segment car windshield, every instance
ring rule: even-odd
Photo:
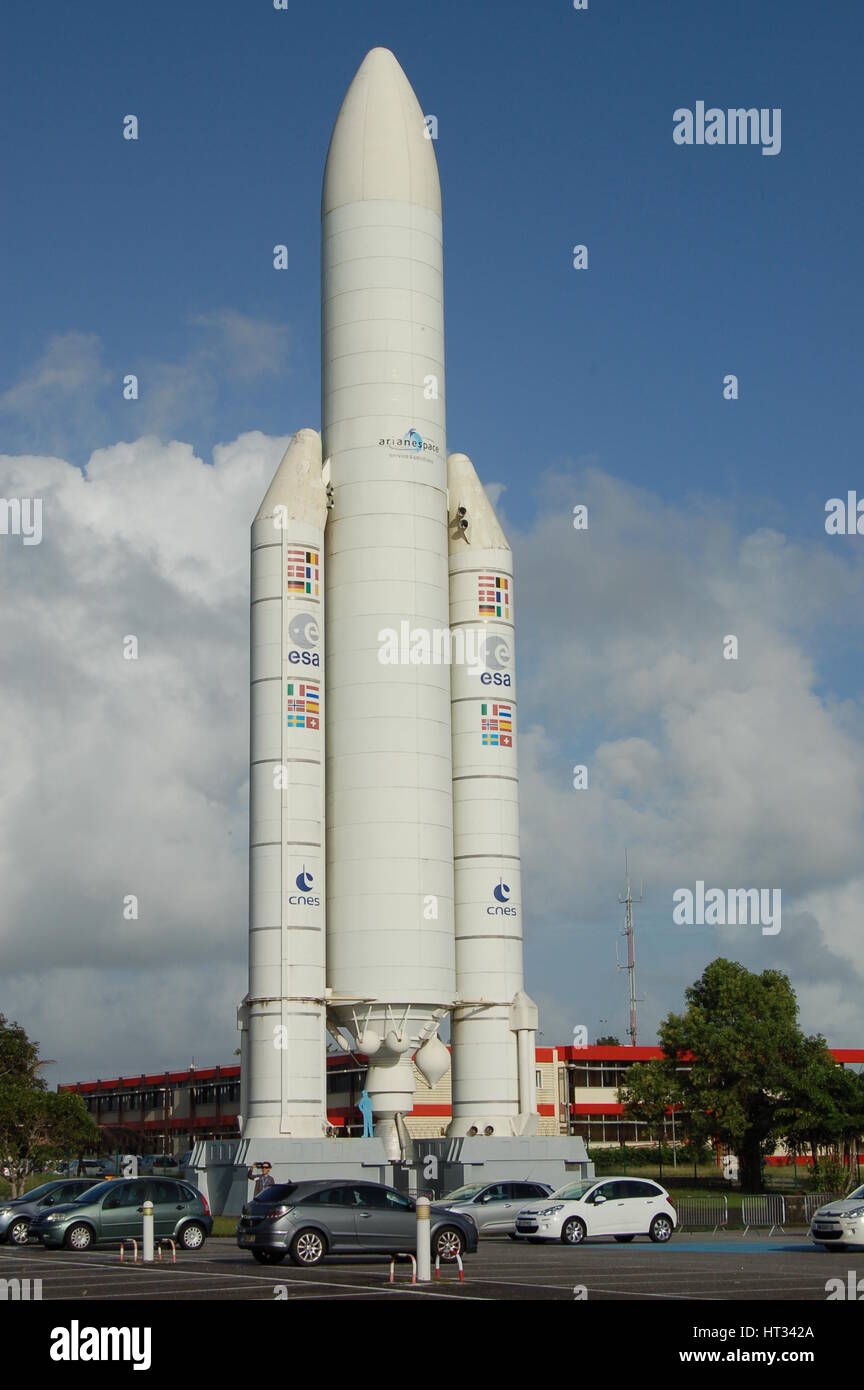
[[[40,1185],[26,1192],[17,1200],[24,1201],[37,1201],[44,1196],[49,1194],[53,1189],[62,1185],[58,1182],[49,1182]]]
[[[262,1189],[254,1199],[257,1203],[266,1204],[280,1204],[285,1202],[297,1191],[298,1183],[288,1183],[270,1186]]]
[[[88,1204],[100,1200],[103,1195],[109,1190],[118,1186],[117,1181],[103,1181],[97,1183],[93,1186],[80,1194],[74,1200],[74,1204]]]
[[[460,1187],[444,1195],[441,1201],[465,1201],[469,1200],[484,1190],[484,1184],[468,1184]]]
[[[855,1200],[864,1199],[864,1184],[847,1195],[846,1200]]]
[[[575,1184],[568,1185],[559,1189],[552,1194],[553,1197],[568,1200],[581,1200],[596,1184],[596,1179]]]

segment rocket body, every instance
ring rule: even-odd
[[[335,1017],[352,1033],[371,1064],[367,1084],[381,1132],[393,1137],[389,1117],[413,1105],[411,1055],[455,996],[449,667],[445,665],[385,663],[384,637],[406,621],[411,631],[446,631],[449,622],[443,324],[443,267],[440,189],[434,149],[413,91],[391,52],[379,48],[369,54],[351,84],[334,129],[325,171],[322,204],[322,439],[334,498],[326,536],[327,969]]]
[[[441,195],[435,152],[421,108],[393,53],[377,48],[367,55],[347,92],[330,140],[322,193],[322,430],[295,436],[253,527],[253,676],[250,871],[250,989],[242,1008],[244,1135],[319,1134],[327,1131],[324,1026],[366,1058],[376,1134],[392,1159],[406,1152],[399,1121],[414,1105],[413,1059],[432,1085],[448,1062],[436,1030],[453,1013],[454,1133],[527,1133],[534,1070],[525,1063],[537,1016],[522,990],[522,934],[519,886],[511,552],[473,468],[461,454],[448,463],[446,449]],[[460,629],[483,641],[483,678],[469,648],[467,665],[451,638]],[[291,564],[302,552],[315,591],[291,589]],[[510,606],[495,616],[488,611],[489,579],[505,585]],[[280,800],[268,783],[276,757],[289,769]],[[287,512],[287,530],[274,541],[271,512],[278,502]],[[288,1043],[282,1057],[268,1055],[274,1024]],[[468,507],[470,527],[459,525],[458,506]],[[454,807],[457,874],[454,926]],[[285,722],[306,712],[304,725]]]

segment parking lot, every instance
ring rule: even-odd
[[[665,1247],[639,1241],[627,1246],[599,1242],[578,1247],[517,1245],[506,1238],[484,1238],[476,1255],[466,1257],[464,1284],[453,1265],[442,1269],[440,1282],[411,1287],[409,1262],[397,1264],[395,1285],[389,1285],[389,1257],[336,1258],[308,1272],[286,1263],[269,1269],[259,1266],[228,1238],[213,1238],[199,1254],[178,1253],[177,1262],[146,1266],[120,1262],[117,1248],[104,1247],[87,1254],[30,1246],[24,1249],[0,1246],[0,1279],[41,1280],[41,1300],[218,1300],[444,1298],[479,1300],[685,1300],[716,1301],[826,1300],[826,1280],[839,1276],[845,1282],[851,1269],[864,1278],[864,1251],[825,1253],[809,1244],[803,1234],[762,1239],[726,1233],[711,1237],[682,1234]]]

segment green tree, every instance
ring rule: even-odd
[[[596,1039],[596,1046],[621,1046],[620,1039],[613,1035],[604,1035]]]
[[[80,1097],[71,1093],[50,1092],[38,1071],[45,1063],[39,1059],[38,1044],[30,1041],[22,1028],[0,1015],[0,1155],[9,1168],[13,1196],[21,1195],[27,1175],[48,1158],[59,1156],[73,1150],[82,1152],[98,1142],[98,1128],[89,1115]]]
[[[762,1191],[764,1158],[789,1126],[790,1096],[795,1081],[813,1061],[819,1044],[824,1051],[824,1040],[806,1039],[798,1027],[796,997],[787,975],[771,969],[755,975],[738,963],[719,958],[708,965],[700,979],[685,991],[686,1008],[683,1014],[670,1014],[660,1027],[661,1044],[667,1060],[689,1061],[689,1069],[682,1074],[686,1110],[709,1116],[715,1137],[738,1155],[741,1186],[746,1191]]]
[[[665,1058],[650,1061],[646,1064],[635,1064],[626,1071],[619,1095],[626,1116],[644,1124],[658,1143],[658,1161],[659,1173],[662,1178],[662,1148],[666,1118],[673,1106],[679,1106],[684,1098],[681,1080],[672,1062]]]
[[[10,1021],[0,1012],[0,1087],[18,1083],[45,1089],[46,1083],[36,1074],[46,1063],[39,1058],[39,1044],[30,1040],[22,1026]]]

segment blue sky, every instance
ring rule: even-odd
[[[336,106],[364,52],[379,41],[395,49],[427,112],[437,113],[445,208],[449,434],[452,447],[482,450],[520,505],[530,504],[534,472],[564,455],[598,453],[616,474],[672,494],[717,491],[752,515],[779,516],[794,533],[807,533],[828,489],[844,491],[858,455],[861,193],[857,58],[862,19],[849,4],[734,0],[721,6],[594,0],[583,14],[564,3],[294,3],[278,14],[268,3],[55,4],[7,6],[4,24],[7,54],[0,104],[4,131],[3,179],[14,215],[3,219],[4,305],[0,381],[11,385],[52,334],[76,331],[101,337],[109,370],[118,375],[147,360],[181,360],[196,341],[195,317],[227,309],[279,322],[289,334],[279,372],[248,389],[227,391],[212,414],[188,422],[199,451],[251,427],[277,434],[318,419],[318,202],[324,155]],[[765,159],[756,149],[675,147],[671,111],[698,100],[783,108],[781,156]],[[568,250],[577,240],[589,246],[590,272],[572,271]],[[741,400],[724,404],[719,384],[728,370],[740,376]],[[269,247],[286,241],[293,269],[275,274]],[[139,143],[121,140],[121,117],[140,115]],[[110,420],[129,421],[117,404]]]
[[[861,10],[843,1],[593,0],[578,14],[569,3],[290,2],[281,13],[267,0],[32,5],[9,0],[2,19],[0,284],[0,450],[20,491],[36,478],[77,515],[69,464],[102,479],[118,548],[141,587],[124,595],[143,625],[159,603],[178,619],[161,641],[195,629],[204,602],[171,512],[194,494],[212,516],[189,453],[239,476],[239,530],[211,511],[226,559],[224,605],[207,631],[226,699],[190,686],[188,707],[211,711],[210,745],[227,749],[224,783],[196,788],[221,807],[218,834],[231,837],[231,871],[208,909],[221,914],[210,985],[230,1023],[244,934],[223,903],[242,913],[245,729],[232,655],[242,648],[246,524],[278,440],[319,420],[319,197],[327,142],[343,93],[368,48],[391,46],[440,132],[436,146],[444,194],[448,447],[470,453],[483,480],[497,483],[521,578],[523,624],[519,632],[527,914],[536,916],[527,980],[546,1008],[545,1041],[565,1040],[578,1016],[588,960],[593,1013],[623,1029],[624,986],[613,966],[623,846],[653,887],[638,918],[647,1034],[713,954],[784,968],[811,991],[805,1021],[859,1046],[861,853],[861,542],[824,535],[825,500],[864,485],[860,464],[862,273]],[[715,882],[784,884],[790,924],[774,942],[682,942],[670,925],[669,889],[715,873]],[[34,637],[51,596],[67,595],[89,563],[46,537],[41,609],[15,634],[31,706],[37,689],[90,688],[88,670]],[[782,108],[782,151],[673,144],[674,109],[706,105]],[[173,1043],[171,993],[164,980],[165,1020],[127,1042],[128,1065],[169,1065],[189,1046],[221,1061],[235,1041],[229,1025]],[[129,837],[109,856],[81,846],[80,923],[97,921],[110,858],[121,893]],[[68,619],[84,645],[100,623],[130,631],[122,605],[110,620],[95,572]],[[53,1056],[61,1055],[36,957],[17,959],[21,988]],[[122,951],[110,960],[104,988],[120,1016],[132,1007],[134,980]],[[130,728],[102,713],[102,727],[152,750],[142,723],[163,697],[151,688]],[[96,1067],[108,1044],[102,1036],[68,1043],[68,1072]],[[69,879],[53,899],[33,886],[22,913],[43,922],[70,900]],[[169,802],[156,783],[132,838],[147,842],[157,810],[171,836]],[[742,631],[746,657],[735,669],[710,666],[722,633]],[[597,796],[576,806],[568,775],[573,762],[590,764]],[[571,503],[589,499],[596,524],[577,542],[569,525]],[[64,750],[84,737],[68,709],[51,724]],[[126,524],[149,509],[167,534],[141,539]],[[15,823],[41,835],[39,799],[15,809]],[[141,376],[141,400],[123,403],[120,383],[129,371]],[[589,246],[589,271],[571,268],[573,244]],[[723,375],[738,374],[740,400],[723,401]],[[290,270],[273,271],[272,247],[288,244]],[[139,116],[140,140],[121,139],[125,114]],[[247,452],[232,442],[253,430],[267,439]],[[104,957],[105,931],[93,926],[92,962]],[[190,951],[202,949],[188,903]],[[19,785],[39,774],[35,751]]]

